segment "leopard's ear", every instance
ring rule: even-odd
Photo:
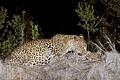
[[[79,37],[84,39],[83,34],[80,34],[78,35]]]

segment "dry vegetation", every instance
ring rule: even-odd
[[[104,53],[107,55],[100,61],[97,61],[81,60],[78,56],[70,54],[61,58],[55,57],[49,65],[43,66],[28,66],[12,64],[4,63],[0,63],[0,80],[120,80],[120,75],[119,77],[120,71],[120,55],[116,52],[110,51],[112,52],[108,52]]]

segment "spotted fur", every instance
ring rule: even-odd
[[[87,44],[86,44],[84,39],[82,35],[76,36],[78,35],[70,35],[56,34],[56,35],[51,38],[52,39],[47,39],[35,40],[25,43],[22,45],[21,45],[15,49],[14,50],[11,54],[11,55],[8,56],[5,61],[13,63],[17,63],[22,64],[26,63],[32,65],[45,65],[49,63],[51,58],[55,57],[56,56],[63,56],[70,51],[75,51],[73,52],[78,53],[82,55],[86,54],[87,50]]]

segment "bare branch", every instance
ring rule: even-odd
[[[99,50],[104,52],[105,54],[105,51],[99,46],[95,43],[91,41],[92,44],[96,46]]]

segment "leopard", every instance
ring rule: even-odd
[[[82,34],[78,35],[75,35],[71,34],[73,35],[61,34],[57,34],[52,37],[53,38],[47,39],[39,39],[30,41],[19,46],[15,48],[11,54],[5,59],[5,62],[16,63],[21,64],[38,65],[46,65],[50,63],[50,60],[56,56],[63,56],[71,51],[74,51],[75,53],[80,55],[81,56],[85,54],[86,54],[87,50],[87,45]]]

